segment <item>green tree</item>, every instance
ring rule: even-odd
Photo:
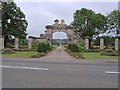
[[[9,42],[12,38],[12,36],[17,36],[22,39],[26,38],[27,32],[26,34],[26,29],[28,25],[27,21],[26,21],[24,13],[23,13],[19,7],[17,7],[17,6],[14,2],[10,2],[7,0],[4,2],[2,2],[2,35],[5,36],[5,42]]]
[[[114,46],[115,44],[115,38],[111,36],[104,36],[104,45],[107,46]],[[99,46],[100,44],[100,37],[97,37],[94,41],[94,45]]]
[[[95,35],[99,35],[100,33],[104,33],[106,29],[105,27],[106,23],[106,17],[103,15],[99,13],[100,14],[94,14],[96,13],[91,10],[84,8],[80,9],[82,10],[76,10],[76,11],[73,16],[74,20],[71,24],[72,26],[73,24],[74,30],[77,34],[78,33],[81,38],[85,38],[83,37],[88,36],[91,38]]]
[[[110,34],[108,33],[113,33],[117,35],[119,35],[120,33],[120,14],[119,10],[115,10],[111,12],[107,17],[107,22],[108,28],[107,33]]]

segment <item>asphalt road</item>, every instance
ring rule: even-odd
[[[62,47],[58,47],[57,49],[46,56],[41,58],[35,59],[15,58],[13,58],[3,57],[2,69],[2,84],[3,88],[117,88],[118,86],[118,67],[117,63],[107,63],[105,62],[117,61],[115,60],[108,59],[106,60],[83,60],[79,61],[70,56],[68,53],[66,53]]]

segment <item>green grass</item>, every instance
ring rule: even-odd
[[[13,57],[28,58],[30,58],[32,55],[37,53],[37,51],[18,51],[14,54],[2,54],[2,56]]]
[[[52,50],[54,50],[59,46],[57,45],[53,45],[52,48]]]
[[[100,55],[100,52],[82,52],[76,53],[72,52],[69,50],[65,49],[70,55],[80,60],[89,60],[102,59],[118,59],[118,56],[104,56]],[[81,55],[79,54],[83,54],[84,57],[85,55],[85,59],[81,59],[79,56]],[[120,56],[119,57],[120,59]]]
[[[87,60],[90,59],[118,59],[118,56],[102,56],[101,57],[100,52],[81,52],[84,56],[85,54],[85,56]]]
[[[2,54],[2,56],[12,57],[25,58],[31,58],[31,56],[39,52],[35,51],[16,51],[15,54]],[[58,46],[57,45],[53,45],[52,50],[55,50]],[[1,54],[0,53],[0,55],[1,55]]]

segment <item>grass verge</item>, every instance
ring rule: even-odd
[[[48,54],[50,52],[47,52],[43,54],[44,53],[39,53],[36,51],[16,51],[15,53],[11,54],[1,54],[2,56],[11,57],[24,58],[39,58],[44,56]],[[58,46],[57,45],[53,45],[52,50],[55,50]]]
[[[13,57],[28,58],[29,58],[34,54],[39,53],[36,51],[17,51],[13,54],[2,54],[2,56]]]
[[[83,52],[75,53],[70,51],[66,49],[67,52],[72,56],[80,60],[89,60],[102,59],[118,59],[118,56],[102,56],[101,57],[100,52]]]

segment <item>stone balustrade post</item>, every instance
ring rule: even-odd
[[[116,51],[120,50],[120,37],[118,36],[116,36],[115,39],[115,49]]]
[[[102,37],[104,36],[100,37],[100,50],[104,50],[104,37]]]
[[[30,36],[28,38],[28,48],[31,49],[32,48],[32,44],[33,38],[34,37]]]
[[[19,40],[17,35],[15,38],[15,49],[19,49],[18,46]]]
[[[85,49],[88,50],[89,50],[90,46],[89,45],[90,41],[89,40],[89,36],[86,36],[85,39]]]

